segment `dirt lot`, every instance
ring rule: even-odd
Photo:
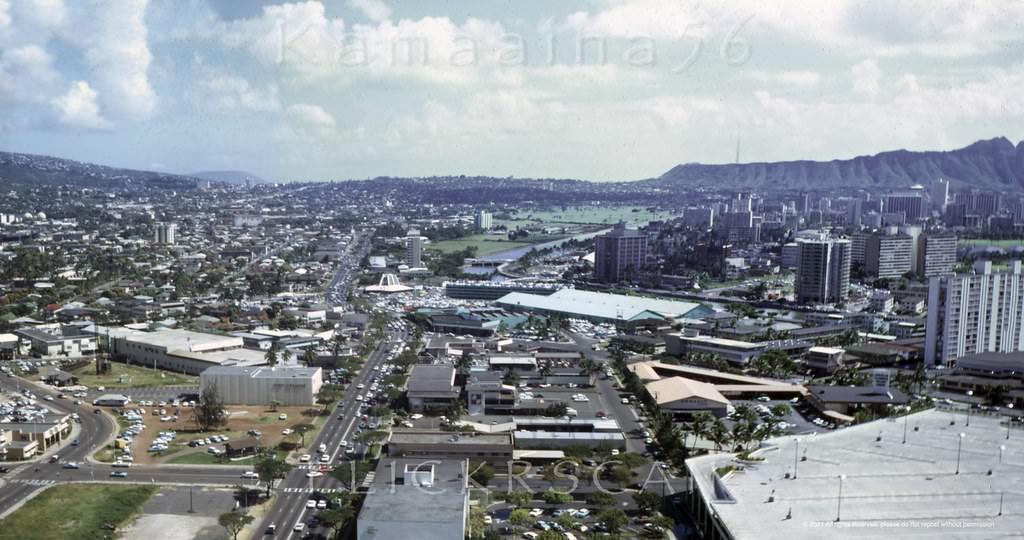
[[[260,406],[228,406],[229,420],[227,426],[212,432],[199,432],[193,419],[191,409],[187,408],[176,409],[172,407],[165,407],[166,414],[170,416],[177,415],[179,420],[160,422],[161,416],[153,416],[151,408],[144,407],[147,413],[143,415],[146,428],[132,444],[134,462],[140,464],[154,464],[176,462],[212,463],[216,461],[207,452],[208,446],[192,448],[187,445],[193,439],[206,438],[213,434],[225,435],[231,439],[245,437],[248,431],[254,429],[261,432],[261,442],[263,446],[275,447],[286,438],[281,432],[298,424],[313,423],[316,417],[307,415],[314,411],[307,407],[278,407],[276,411]],[[147,451],[152,441],[156,439],[160,431],[176,431],[177,437],[166,452],[160,455],[152,454]],[[312,434],[306,434],[307,442],[312,440]],[[278,419],[281,414],[288,416],[285,420]],[[213,445],[222,449],[223,443]]]

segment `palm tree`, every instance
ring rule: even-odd
[[[303,355],[302,360],[306,367],[309,367],[316,362],[317,355],[311,346],[304,351]]]
[[[926,388],[927,378],[927,372],[923,361],[917,363],[917,365],[911,376],[911,381],[918,393],[921,393],[923,388]]]
[[[714,444],[717,451],[721,451],[722,447],[730,440],[730,435],[728,430],[724,423],[720,419],[716,419],[714,423],[711,426],[708,432],[708,438]]]
[[[272,345],[267,351],[265,355],[265,360],[268,366],[273,367],[278,364],[278,358],[277,349],[276,345]]]
[[[700,411],[692,416],[690,424],[690,430],[694,437],[693,448],[695,449],[698,439],[706,436],[709,428],[714,419],[713,415],[706,411]]]

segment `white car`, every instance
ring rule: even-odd
[[[300,458],[299,461],[302,463],[308,463],[311,459],[311,455],[307,454],[303,454]]]
[[[530,516],[535,518],[540,516],[543,514],[543,510],[542,510],[538,508],[533,508],[529,513]]]
[[[241,478],[246,479],[257,479],[259,478],[259,474],[254,471],[245,471],[241,476]]]
[[[304,532],[305,528],[305,524],[301,522],[299,522],[293,527],[293,531],[296,532]]]
[[[330,454],[325,453],[320,456],[320,461],[323,463],[329,463],[331,459],[331,458]]]
[[[309,478],[315,478],[322,477],[323,473],[319,471],[315,470],[311,470],[306,473],[306,477]]]

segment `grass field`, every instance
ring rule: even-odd
[[[442,241],[430,244],[429,248],[438,250],[444,253],[449,253],[463,250],[470,246],[475,246],[477,249],[477,256],[481,256],[527,245],[534,242],[516,241],[502,240],[500,236],[494,235],[472,235],[462,238]]]
[[[111,371],[99,376],[95,374],[94,362],[72,371],[79,379],[79,384],[85,385],[91,388],[103,387],[112,388],[147,387],[189,385],[198,385],[198,377],[178,373],[151,369],[137,366],[111,362]]]
[[[522,210],[513,216],[511,220],[494,220],[496,224],[519,225],[530,223],[559,224],[612,224],[622,221],[635,223],[667,218],[673,214],[666,211],[652,213],[641,207],[613,207],[582,206],[578,207],[567,207],[565,211],[560,208],[548,210]]]
[[[120,526],[142,511],[144,503],[158,490],[155,486],[70,484],[52,487],[29,501],[21,508],[0,522],[0,540],[63,540],[71,538],[78,540],[99,540],[112,537],[112,532],[101,528],[105,523]]]

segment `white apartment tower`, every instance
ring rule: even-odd
[[[493,225],[493,217],[491,213],[484,210],[479,210],[474,217],[474,227],[477,232],[485,232],[491,229]]]
[[[161,222],[156,224],[154,235],[154,243],[164,245],[174,245],[176,242],[175,235],[176,237],[176,224],[172,223]]]
[[[993,273],[990,261],[980,261],[975,264],[974,273],[958,274],[948,273],[930,278],[929,284],[925,360],[928,365],[951,364],[961,357],[970,354],[988,352],[1011,352],[1024,351],[1024,276],[1020,261],[1014,261],[1008,271]]]
[[[795,285],[797,302],[807,304],[823,304],[843,302],[848,298],[851,261],[851,242],[846,239],[834,239],[821,238],[798,240],[800,252]]]
[[[419,230],[415,229],[409,230],[405,239],[406,255],[406,264],[411,268],[418,268],[422,267],[422,255],[425,238],[420,235]]]

